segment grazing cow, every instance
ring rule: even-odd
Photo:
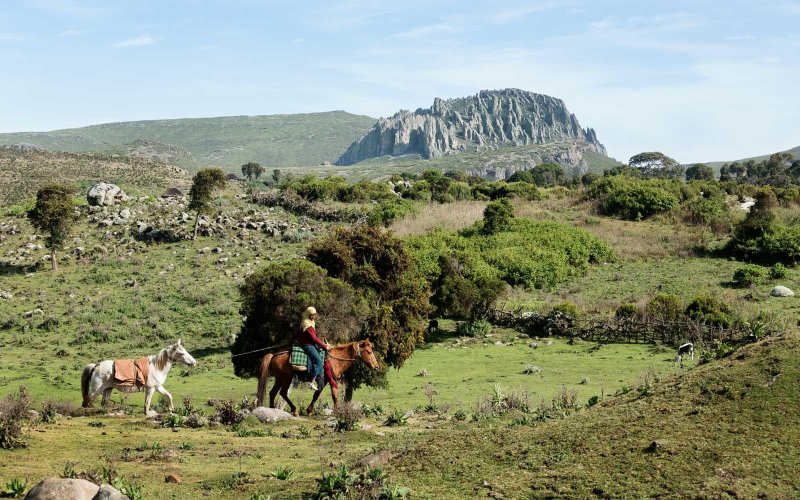
[[[676,363],[682,363],[682,359],[684,355],[689,355],[692,360],[694,359],[694,345],[690,342],[685,343],[679,346],[675,360]]]
[[[427,329],[427,333],[430,334],[437,333],[439,328],[439,324],[438,320],[434,319],[430,321]]]

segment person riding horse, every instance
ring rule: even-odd
[[[317,310],[313,307],[308,307],[303,314],[300,331],[296,335],[294,340],[304,351],[308,356],[311,363],[311,369],[312,379],[309,387],[315,391],[323,385],[323,360],[318,350],[318,347],[327,352],[331,349],[331,345],[318,338],[315,328],[315,321],[317,317]]]

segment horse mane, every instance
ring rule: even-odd
[[[163,370],[165,367],[169,359],[169,353],[168,355],[169,347],[161,349],[155,356],[154,363],[158,370]]]

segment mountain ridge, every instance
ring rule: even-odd
[[[336,161],[336,165],[347,166],[373,157],[415,154],[426,159],[469,151],[477,152],[508,146],[522,146],[572,141],[588,142],[598,153],[605,155],[606,151],[592,128],[583,129],[574,114],[570,113],[562,99],[518,89],[497,90],[483,90],[471,96],[447,99],[436,98],[430,108],[419,108],[413,112],[402,110],[387,118],[381,118],[366,135],[353,143]]]

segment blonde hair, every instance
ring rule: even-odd
[[[305,331],[308,327],[315,327],[315,321],[310,317],[317,314],[315,307],[308,307],[304,312],[302,317],[301,324],[301,331]]]

